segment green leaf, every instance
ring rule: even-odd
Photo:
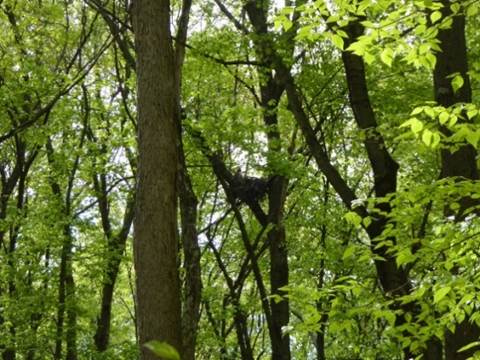
[[[469,129],[465,136],[466,139],[468,143],[469,143],[476,148],[480,139],[480,132],[479,130],[475,131]]]
[[[467,111],[467,118],[470,120],[475,117],[479,113],[478,109],[472,109]]]
[[[344,46],[344,41],[342,37],[336,34],[332,34],[331,39],[334,45],[341,50],[343,50]]]
[[[422,134],[422,141],[426,144],[424,145],[430,146],[432,142],[432,138],[433,134],[430,130],[426,129],[425,129]]]
[[[150,350],[156,355],[166,360],[181,360],[180,356],[176,349],[172,346],[166,342],[161,342],[156,340],[152,340],[144,344],[144,346]]]
[[[452,114],[449,118],[449,124],[450,126],[454,126],[457,122],[458,118],[456,115]]]
[[[397,254],[396,261],[398,266],[401,266],[405,264],[410,263],[416,260],[416,257],[414,256],[409,248],[406,248],[402,250]]]
[[[375,61],[375,57],[370,53],[368,52],[366,52],[363,54],[363,58],[366,63],[370,65]]]
[[[351,44],[346,50],[350,51],[359,56],[362,56],[365,52],[365,44],[361,42],[357,41],[357,42]]]
[[[434,149],[439,145],[441,138],[439,133],[437,132],[433,132],[431,144],[431,147]]]
[[[423,112],[423,107],[422,106],[418,107],[414,108],[414,109],[411,113],[410,115],[414,116],[413,115],[421,114],[419,113]]]
[[[344,216],[347,221],[348,222],[353,225],[357,227],[362,223],[362,218],[356,213],[352,211],[348,212],[344,215]]]
[[[396,318],[396,316],[394,312],[392,311],[386,311],[384,314],[385,319],[387,320],[390,325],[390,326],[394,326]]]
[[[440,124],[444,125],[448,120],[449,118],[449,113],[445,112],[441,112],[439,116],[439,120]]]
[[[459,12],[461,8],[460,4],[455,2],[456,3],[453,3],[450,7],[453,13],[455,14]]]
[[[381,60],[388,66],[391,67],[393,59],[393,50],[390,48],[385,48],[380,55]]]
[[[479,10],[478,4],[474,3],[470,3],[472,4],[467,8],[466,14],[468,17],[472,17],[476,15],[478,15],[477,14]]]
[[[350,244],[345,250],[343,254],[342,259],[345,260],[353,256],[354,253],[356,249],[355,245]]]
[[[291,28],[293,24],[292,22],[287,16],[283,15],[280,15],[276,17],[274,21],[274,26],[277,30],[282,28],[286,31],[287,31]]]
[[[400,127],[403,127],[410,126],[411,130],[416,134],[418,134],[423,128],[424,127],[422,122],[416,118],[414,117],[401,124]]]
[[[439,302],[450,292],[451,288],[452,287],[446,286],[435,291],[434,296],[434,302],[435,304]]]
[[[424,112],[425,110],[426,115],[427,115],[431,118],[433,119],[435,116],[435,112],[433,108],[431,107],[425,107]]]
[[[430,69],[434,69],[436,64],[437,59],[435,55],[432,53],[430,52],[425,55],[425,58],[430,66],[429,67]]]
[[[440,18],[441,20],[442,15],[440,11],[434,11],[430,16],[431,22],[434,23],[438,21]]]
[[[363,221],[363,225],[367,228],[369,227],[372,222],[372,218],[369,216],[368,216],[364,218]]]
[[[463,85],[464,84],[464,80],[462,76],[457,74],[458,75],[455,75],[451,81],[451,85],[453,89],[454,92],[457,92]]]
[[[479,346],[480,345],[480,341],[475,341],[471,343],[470,343],[467,345],[459,349],[458,352],[463,352],[475,347]]]

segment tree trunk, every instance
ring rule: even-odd
[[[70,210],[71,194],[68,190],[64,197],[59,183],[53,176],[50,180],[50,185],[53,194],[62,207],[61,212],[64,217],[65,225],[63,226],[62,241],[63,241],[61,253],[59,274],[57,316],[56,323],[56,329],[55,348],[53,356],[55,360],[62,360],[62,347],[64,331],[66,336],[66,360],[77,360],[76,341],[76,320],[75,287],[72,264],[72,256],[73,238],[70,220]],[[46,145],[48,163],[53,169],[54,163],[54,149],[51,140],[48,139]],[[70,176],[73,177],[78,167],[78,156],[77,158],[74,167]],[[82,146],[84,134],[83,132],[80,146]],[[66,327],[65,332],[65,313],[67,318]]]
[[[202,288],[200,259],[201,255],[200,248],[198,244],[197,221],[197,209],[198,203],[187,168],[183,143],[182,130],[181,92],[182,78],[182,71],[185,55],[185,46],[188,29],[189,18],[192,2],[191,0],[183,0],[181,15],[178,22],[178,28],[176,36],[175,56],[175,91],[176,111],[175,115],[178,131],[178,185],[181,221],[181,242],[183,250],[185,276],[183,286],[182,326],[183,360],[194,360],[197,334],[200,315],[201,289]]]
[[[434,72],[434,85],[435,99],[440,106],[449,107],[458,103],[470,103],[472,99],[470,80],[468,74],[468,64],[465,31],[465,18],[462,14],[453,17],[452,27],[440,31],[438,37],[440,41],[441,52],[437,52],[437,60]],[[464,144],[454,151],[447,148],[441,150],[441,171],[440,178],[455,177],[467,180],[478,180],[479,176],[476,161],[476,150],[469,144]],[[472,342],[477,341],[480,336],[480,329],[476,323],[471,323],[468,318],[461,323],[456,325],[454,332],[446,331],[445,338],[445,352],[446,360],[463,360],[471,357],[475,351],[475,348],[459,353],[459,349]],[[461,220],[468,208],[479,202],[467,196],[460,200],[461,207],[456,216],[456,220]],[[454,93],[449,75],[457,72],[463,77],[464,85]],[[452,15],[450,6],[453,2],[443,0],[442,16]],[[447,135],[451,135],[446,128],[441,130]],[[452,212],[449,208],[445,210],[448,214]]]
[[[269,222],[272,226],[267,235],[269,243],[270,263],[270,289],[271,295],[283,296],[287,294],[279,289],[289,284],[288,251],[286,241],[286,234],[283,222],[284,205],[286,197],[287,177],[273,173],[269,175],[271,180],[268,192],[269,211],[267,216]],[[268,148],[271,155],[278,154],[281,150],[281,144],[280,133],[278,129],[277,106],[284,89],[276,80],[271,69],[258,68],[259,76],[262,80],[260,83],[261,103],[264,112],[263,119],[267,129]],[[280,302],[274,299],[270,300],[271,322],[268,326],[272,349],[272,359],[281,360],[287,360],[291,359],[290,346],[290,338],[288,334],[283,334],[282,328],[288,325],[290,312],[288,298],[283,298]],[[269,39],[267,19],[268,7],[261,1],[251,1],[244,5],[256,34],[255,49],[258,57],[262,63],[268,63],[271,59],[271,51]]]
[[[158,358],[142,345],[151,340],[165,341],[175,347],[181,354],[181,307],[177,261],[178,250],[177,231],[177,181],[178,167],[177,138],[178,134],[175,119],[175,84],[174,61],[170,30],[170,5],[168,0],[138,0],[134,3],[133,18],[137,55],[138,152],[139,151],[136,215],[134,222],[135,239],[134,244],[134,258],[136,273],[137,318],[142,360],[154,360]]]
[[[269,175],[272,179],[268,194],[269,209],[268,214],[268,220],[272,227],[268,232],[267,237],[269,242],[270,262],[270,291],[272,295],[286,296],[286,293],[280,289],[289,284],[288,250],[286,240],[286,233],[283,221],[284,206],[288,181],[287,177],[274,174]],[[290,338],[288,334],[283,334],[282,328],[288,325],[290,316],[290,310],[288,298],[284,298],[280,301],[273,299],[270,301],[270,305],[272,317],[272,325],[273,333],[270,333],[272,345],[272,359],[287,360],[291,358],[290,347]],[[271,106],[265,105],[273,100],[276,104],[278,100],[268,97],[263,100],[265,113],[270,115],[264,116],[265,123],[270,129],[267,135],[269,144],[269,150],[273,153],[280,151],[280,135],[277,127],[278,123],[276,109],[271,109]]]
[[[186,167],[183,151],[183,145],[179,150],[181,151],[180,160],[181,160],[180,181],[180,205],[182,234],[181,238],[182,242],[184,259],[185,279],[184,286],[184,302],[182,310],[182,328],[184,356],[184,360],[195,360],[195,352],[196,338],[200,313],[201,289],[202,287],[200,261],[201,254],[198,242],[196,220],[197,222],[197,199],[193,191],[192,185]]]
[[[15,164],[10,176],[7,176],[7,172],[3,164],[0,164],[0,178],[1,182],[0,203],[0,221],[7,219],[7,209],[9,201],[19,183],[24,183],[28,172],[28,167],[25,168],[25,163],[26,147],[24,142],[15,136],[15,145],[17,151]],[[11,337],[10,341],[6,340],[0,339],[0,352],[3,360],[14,360],[16,356],[15,345],[15,332],[14,325],[10,324],[8,327]],[[7,231],[0,228],[0,245],[6,252],[7,258],[11,259],[15,246],[12,238],[7,245],[6,238]],[[3,308],[3,304],[1,304],[1,296],[11,296],[14,288],[13,279],[10,279],[8,289],[0,289],[0,308]],[[7,320],[2,313],[3,309],[0,309],[0,326],[5,326],[4,323]],[[13,264],[9,263],[9,267],[12,268]]]
[[[134,211],[134,195],[130,195],[126,205],[122,227],[117,235],[113,235],[104,228],[104,232],[107,238],[108,244],[107,250],[108,254],[106,273],[104,277],[102,289],[100,314],[97,318],[97,328],[94,336],[94,340],[97,351],[102,352],[107,350],[109,343],[113,294],[115,289],[115,285],[126,243],[133,219]],[[110,221],[108,214],[104,213],[102,217],[106,216],[108,225],[106,229],[111,228]],[[106,191],[104,195],[106,198]]]

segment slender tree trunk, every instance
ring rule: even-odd
[[[342,56],[349,93],[350,104],[358,127],[363,130],[365,135],[364,146],[370,162],[374,178],[374,190],[377,198],[382,198],[397,191],[397,174],[399,166],[390,154],[382,135],[377,128],[378,124],[369,97],[364,63],[362,58],[348,51],[343,51]],[[378,212],[371,224],[366,230],[372,242],[372,252],[383,259],[375,261],[376,270],[383,290],[388,296],[398,297],[411,293],[411,287],[407,270],[397,265],[395,257],[389,251],[389,247],[383,246],[379,248],[376,244],[376,240],[385,230],[388,219],[388,215],[392,210],[388,201],[374,205]],[[405,321],[405,315],[415,313],[415,305],[393,302],[391,306],[393,310],[399,309],[403,311],[397,316],[396,325],[402,325]],[[364,29],[360,22],[351,22],[347,29],[349,36],[346,46],[355,40],[364,33]],[[407,347],[403,352],[406,359],[414,356]],[[397,239],[391,238],[393,245]],[[407,332],[404,336],[410,336]]]
[[[467,50],[465,34],[465,16],[460,14],[453,17],[452,27],[440,31],[438,37],[440,41],[441,52],[437,53],[437,60],[434,72],[434,85],[435,99],[440,106],[449,107],[458,103],[470,103],[472,99],[470,80],[468,74],[468,67]],[[476,150],[469,144],[464,144],[455,150],[446,148],[441,150],[441,178],[454,177],[466,180],[478,180],[479,176],[476,161]],[[445,336],[445,352],[446,360],[463,360],[473,356],[475,348],[458,354],[458,350],[464,346],[479,339],[480,335],[480,329],[475,322],[471,323],[467,317],[462,323],[458,324],[453,332],[447,330]],[[479,202],[467,196],[462,198],[460,211],[456,215],[456,219],[461,220],[468,208]],[[464,81],[463,86],[455,92],[451,85],[451,79],[449,75],[456,73],[461,75]],[[443,0],[442,12],[445,17],[451,15],[450,5],[454,2]],[[443,132],[447,135],[451,134],[444,127]],[[447,214],[452,210],[446,209]]]
[[[437,53],[437,60],[434,72],[434,83],[435,99],[440,106],[449,107],[458,103],[470,103],[472,100],[470,80],[468,74],[467,52],[465,34],[465,19],[463,15],[458,15],[453,17],[452,26],[448,29],[440,30],[438,37],[440,44],[441,52]],[[441,153],[442,163],[441,178],[454,177],[461,177],[465,179],[475,180],[479,178],[478,170],[476,164],[476,151],[471,144],[465,144],[455,151],[448,149],[443,149]],[[452,89],[450,76],[454,73],[458,73],[462,76],[464,83],[462,87],[456,92]],[[444,8],[442,10],[445,16],[452,14],[449,9],[450,1],[442,1]],[[471,199],[465,198],[463,202],[467,202],[464,207],[472,206]],[[449,136],[448,130],[444,129],[442,130]]]
[[[325,350],[325,340],[328,318],[328,312],[326,314],[322,298],[316,301],[316,307],[319,314],[321,314],[319,331],[316,335],[315,344],[317,356],[317,360],[326,360]],[[317,289],[319,292],[323,290],[325,283],[325,257],[322,255],[319,265],[319,270],[317,284]],[[326,223],[321,225],[320,245],[323,254],[327,253],[326,242],[328,233],[328,229]],[[324,209],[327,209],[329,200],[329,186],[328,182],[325,182],[324,187],[324,192],[323,205]],[[324,210],[324,216],[326,222],[327,211]]]
[[[65,332],[66,348],[66,360],[77,360],[76,339],[76,312],[75,285],[73,276],[72,259],[73,236],[70,222],[70,199],[71,193],[67,191],[64,198],[58,181],[52,177],[50,181],[50,185],[53,194],[62,207],[61,212],[66,222],[63,228],[62,239],[63,242],[60,259],[59,279],[58,288],[58,301],[56,325],[56,330],[55,347],[53,356],[55,360],[61,360],[63,349],[63,338]],[[54,166],[54,149],[51,141],[49,138],[46,144],[47,156],[50,166]],[[73,177],[78,167],[78,156],[77,158],[74,167],[70,176]],[[83,132],[81,143],[83,146]],[[65,314],[67,319],[65,327]]]
[[[270,290],[272,295],[286,296],[285,292],[280,289],[289,285],[288,250],[286,240],[286,232],[283,223],[283,219],[284,205],[286,197],[286,190],[288,179],[284,176],[273,174],[271,176],[272,180],[268,194],[269,208],[268,218],[273,227],[268,232],[267,237],[269,242],[270,262]],[[272,348],[272,358],[288,360],[291,356],[290,351],[290,339],[289,335],[283,333],[283,327],[288,325],[290,316],[289,302],[287,298],[284,298],[280,301],[272,299],[270,303],[272,318],[272,322],[273,334],[271,334]],[[274,114],[265,117],[267,126],[271,129],[268,134],[269,147],[272,153],[280,151],[280,135],[277,128],[278,127],[276,112]],[[265,112],[273,111],[270,107],[266,107]]]
[[[234,313],[233,318],[238,343],[240,348],[241,360],[254,360],[253,350],[251,344],[250,337],[248,333],[247,318],[239,303],[239,299],[233,299],[232,304],[234,308]]]
[[[94,338],[95,344],[97,351],[102,352],[107,350],[110,336],[111,318],[113,294],[114,293],[115,285],[121,262],[121,258],[125,249],[125,245],[127,236],[126,235],[122,241],[113,238],[112,243],[109,247],[109,255],[111,259],[109,262],[102,289],[100,314],[97,319],[97,326]]]
[[[183,151],[183,145],[180,149],[181,170],[180,171],[180,202],[181,222],[182,232],[181,237],[183,249],[185,274],[184,291],[184,302],[182,310],[182,330],[183,340],[184,360],[195,360],[195,353],[196,338],[200,314],[201,290],[202,285],[201,281],[200,258],[201,254],[198,242],[196,222],[197,220],[197,201],[186,167]]]
[[[66,360],[76,360],[77,356],[76,351],[76,332],[75,287],[72,271],[72,246],[73,244],[71,232],[69,225],[66,225],[63,233],[63,239],[64,243],[62,247],[60,263],[60,268],[58,294],[58,301],[56,325],[56,336],[54,356],[55,360],[62,360],[63,347],[62,347],[64,332],[66,340]],[[67,318],[65,327],[65,313]]]
[[[66,360],[77,360],[77,349],[76,345],[77,341],[77,318],[75,290],[75,284],[73,276],[72,261],[72,252],[73,238],[70,234],[69,244],[67,246],[68,251],[66,275],[65,278],[66,302],[67,325],[66,336]]]
[[[182,324],[183,360],[194,360],[197,334],[200,315],[201,291],[202,286],[200,261],[201,253],[198,243],[197,222],[197,211],[198,201],[194,191],[186,163],[183,141],[181,99],[182,71],[185,54],[185,43],[187,38],[189,18],[192,2],[191,0],[183,0],[181,15],[179,19],[175,50],[175,89],[176,111],[175,116],[178,129],[178,151],[179,161],[178,186],[181,221],[181,241],[184,259],[183,266],[185,273],[183,288]]]
[[[26,147],[24,142],[15,136],[16,158],[15,165],[12,172],[9,177],[3,167],[0,167],[1,182],[0,205],[0,220],[5,220],[7,217],[7,209],[9,201],[17,185],[23,189],[19,189],[19,195],[24,192],[24,185],[28,170],[25,166]],[[16,246],[16,236],[11,236],[8,244],[6,244],[6,235],[8,232],[2,229],[0,232],[0,246],[6,249],[7,262],[11,272],[7,289],[0,289],[0,296],[7,296],[11,298],[15,289],[14,279],[11,277],[13,269],[12,257]],[[15,343],[15,329],[13,323],[8,326],[11,338],[9,342],[5,342],[0,339],[0,350],[3,360],[13,360],[16,358]],[[0,325],[3,325],[6,320],[0,309]],[[18,199],[17,206],[23,206],[23,202],[20,202],[20,196]]]
[[[157,360],[156,356],[142,345],[151,340],[165,341],[182,352],[181,325],[181,302],[177,261],[178,250],[176,213],[177,209],[178,137],[175,115],[176,108],[174,59],[170,31],[170,5],[168,0],[138,0],[134,3],[133,18],[137,55],[138,150],[139,154],[137,195],[136,204],[134,254],[136,272],[137,318],[142,360]]]
[[[286,234],[283,222],[283,214],[288,180],[285,176],[272,173],[268,193],[269,210],[267,216],[268,221],[272,226],[267,235],[269,243],[270,263],[270,291],[272,295],[285,295],[281,288],[288,285],[289,281],[288,253],[286,241]],[[282,85],[278,84],[270,69],[259,68],[258,72],[261,79],[260,88],[262,106],[264,113],[264,122],[267,127],[267,134],[269,153],[275,155],[281,151],[281,144],[280,133],[278,129],[277,106],[284,89]],[[288,299],[284,298],[280,301],[270,300],[271,322],[269,326],[269,332],[272,348],[272,359],[281,360],[287,360],[291,358],[290,347],[290,338],[288,334],[283,334],[282,328],[289,323],[290,312]],[[261,1],[249,1],[245,7],[256,34],[255,48],[257,55],[262,62],[268,63],[271,58],[267,19],[268,9],[268,4]]]
[[[266,233],[269,242],[270,264],[270,290],[272,295],[286,296],[285,292],[279,289],[289,284],[288,252],[286,238],[286,232],[283,223],[284,204],[286,199],[286,190],[289,178],[274,172],[269,175],[271,179],[268,191],[268,221],[273,227]],[[259,76],[266,76],[266,81],[260,85],[262,106],[264,111],[264,122],[268,129],[267,133],[268,145],[270,156],[269,167],[274,169],[275,165],[271,163],[271,158],[281,151],[281,140],[278,128],[277,106],[284,89],[276,83],[270,72]],[[288,325],[290,316],[289,300],[284,298],[280,301],[271,299],[270,303],[273,333],[270,334],[272,345],[272,359],[291,359],[289,334],[283,334],[283,327]],[[263,48],[257,52],[264,52]]]
[[[134,195],[130,195],[126,205],[122,227],[117,235],[112,235],[110,231],[104,231],[111,228],[110,221],[107,213],[103,213],[102,217],[106,217],[105,223],[109,225],[103,229],[108,241],[107,248],[108,255],[106,273],[104,277],[102,288],[100,313],[97,318],[97,328],[94,336],[94,340],[97,351],[102,352],[107,350],[109,344],[113,295],[116,281],[126,244],[134,214]],[[104,194],[106,198],[106,188]]]

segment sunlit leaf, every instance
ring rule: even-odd
[[[144,344],[144,346],[150,350],[155,354],[160,357],[166,360],[180,360],[180,356],[177,350],[172,346],[166,342],[161,342],[156,340],[152,340]]]

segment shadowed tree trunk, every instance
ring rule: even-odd
[[[438,104],[447,108],[458,103],[469,103],[473,100],[468,70],[467,51],[465,33],[465,17],[460,14],[453,17],[451,28],[440,30],[438,35],[441,51],[437,53],[437,60],[434,72],[434,87],[435,99]],[[478,180],[479,176],[476,161],[476,149],[471,145],[465,143],[455,150],[444,148],[441,152],[441,178],[454,177],[459,181],[464,180]],[[445,341],[445,352],[446,360],[463,360],[472,357],[476,348],[458,353],[459,349],[474,341],[478,341],[480,334],[480,328],[467,317],[464,321],[456,326],[454,332],[446,330]],[[456,220],[461,220],[465,215],[465,211],[472,206],[479,205],[477,201],[466,195],[460,202],[461,206],[459,211],[456,215]],[[450,75],[456,73],[461,75],[464,82],[462,87],[455,92],[452,87]],[[449,6],[454,2],[443,0],[442,12],[444,17],[453,15]],[[451,135],[447,128],[442,129],[445,135]],[[447,214],[452,210],[446,209]]]
[[[126,205],[122,227],[118,233],[114,235],[108,232],[104,232],[107,238],[107,267],[103,282],[101,300],[101,307],[99,316],[97,318],[97,326],[94,338],[95,345],[98,351],[102,352],[107,350],[109,343],[111,322],[112,302],[115,285],[126,243],[133,218],[134,200],[134,195],[130,195]],[[109,218],[105,208],[101,207],[102,218],[105,218],[109,228],[111,227]],[[106,191],[101,194],[106,198]]]
[[[183,143],[182,123],[181,98],[182,71],[185,55],[185,45],[187,37],[189,18],[192,2],[191,0],[183,0],[181,13],[178,24],[175,47],[175,91],[176,111],[175,116],[178,129],[178,151],[179,161],[178,186],[181,221],[181,243],[183,250],[185,276],[183,285],[182,322],[183,360],[194,360],[197,333],[200,316],[201,288],[200,248],[198,244],[197,223],[197,209],[198,203],[187,168]]]
[[[23,169],[25,164],[25,144],[15,136],[16,157],[14,166],[9,175],[5,164],[0,164],[1,185],[0,202],[0,220],[4,221],[7,217],[7,207],[11,197],[14,193],[15,189],[19,183],[23,182],[22,178],[26,176]],[[13,360],[16,358],[15,341],[15,329],[12,323],[8,327],[11,338],[7,340],[0,339],[0,350],[3,360]],[[0,228],[0,246],[4,249],[9,258],[13,256],[13,251],[15,250],[14,239],[9,239],[7,244],[7,237],[8,231]],[[11,296],[14,289],[13,279],[9,279],[8,286],[4,289],[0,288],[0,295],[6,295]],[[0,325],[5,326],[4,323],[7,319],[4,318],[3,309],[1,305],[0,316]],[[13,273],[12,264],[10,259],[8,266]]]
[[[57,316],[56,321],[56,337],[54,355],[54,359],[59,360],[63,359],[63,335],[65,332],[66,351],[65,360],[77,360],[77,354],[76,344],[77,340],[77,319],[75,293],[75,284],[73,276],[72,251],[74,238],[73,237],[70,218],[71,214],[71,187],[79,162],[78,155],[69,176],[69,185],[64,195],[59,182],[52,176],[50,182],[50,186],[55,197],[61,207],[61,212],[64,217],[63,236],[63,242],[61,251],[59,275]],[[49,138],[46,145],[48,162],[52,169],[52,174],[55,165],[54,150],[51,140]],[[82,146],[85,133],[83,132],[80,147]]]
[[[272,295],[285,296],[284,292],[279,289],[289,285],[288,253],[285,228],[283,224],[283,216],[288,178],[274,172],[268,175],[271,180],[268,190],[268,211],[267,218],[272,227],[267,234],[269,244],[270,262],[270,291]],[[272,69],[259,67],[257,71],[261,80],[259,84],[261,105],[263,109],[263,117],[264,123],[267,128],[267,133],[269,156],[269,168],[276,169],[271,163],[272,156],[281,151],[281,140],[278,128],[277,106],[284,90],[283,85],[279,84],[273,74]],[[270,300],[271,322],[269,328],[272,351],[272,359],[287,360],[291,358],[290,347],[290,336],[283,333],[282,328],[288,325],[290,316],[289,300],[284,298],[280,301],[274,299]],[[269,3],[261,1],[251,1],[246,4],[245,8],[256,34],[255,50],[261,63],[268,63],[270,54],[269,43],[267,39],[269,36],[267,18]]]

